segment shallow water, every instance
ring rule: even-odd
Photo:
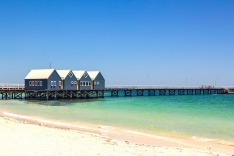
[[[141,131],[173,133],[191,136],[195,136],[205,138],[234,141],[234,95],[205,95],[201,96],[166,96],[144,97],[130,97],[108,98],[100,99],[78,100],[43,101],[21,100],[0,100],[0,110],[8,111],[10,112],[32,116],[39,116],[48,119],[53,119],[75,123],[76,122],[84,122],[101,125],[120,127],[133,130]]]

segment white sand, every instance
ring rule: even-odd
[[[12,119],[0,117],[0,155],[7,156],[53,156],[61,155],[68,156],[91,156],[95,155],[114,156],[118,155],[119,156],[132,155],[143,156],[162,156],[169,156],[173,155],[178,156],[196,156],[219,155],[225,155],[218,152],[212,152],[208,149],[203,151],[198,150],[184,149],[172,147],[159,146],[151,145],[136,145],[135,143],[127,142],[115,139],[111,139],[111,137],[105,136],[105,137],[99,134],[90,133],[77,131],[78,130],[66,130],[41,126],[33,124],[28,124]]]

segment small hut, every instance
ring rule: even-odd
[[[60,90],[59,83],[61,80],[60,76],[58,74],[55,69],[32,69],[25,78],[25,90]]]
[[[60,89],[63,90],[76,90],[77,88],[77,80],[75,76],[71,70],[56,70],[59,75],[61,79],[61,81],[59,83]]]
[[[100,71],[88,71],[88,73],[92,81],[91,89],[94,90],[104,90],[105,88],[105,80],[103,76]]]
[[[75,76],[77,79],[77,90],[91,90],[91,79],[87,72],[88,71],[82,70],[74,70],[73,72]]]

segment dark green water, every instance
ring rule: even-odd
[[[140,131],[163,132],[182,134],[206,138],[223,140],[234,141],[234,95],[206,95],[202,96],[173,96],[139,97],[110,98],[85,100],[73,100],[51,101],[37,101],[15,100],[0,100],[0,109],[5,111],[32,116],[39,116],[48,119],[53,119],[71,122],[84,122],[102,125],[120,127],[128,129]]]

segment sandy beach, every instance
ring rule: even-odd
[[[36,118],[19,115],[6,112],[1,112],[0,123],[0,151],[1,155],[8,156],[20,155],[25,156],[30,155],[41,155],[45,156],[58,155],[67,155],[71,156],[80,155],[122,155],[134,155],[138,156],[145,155],[149,156],[158,155],[192,155],[196,156],[217,155],[234,155],[234,146],[230,145],[217,143],[205,140],[199,140],[195,138],[188,139],[186,138],[174,138],[162,135],[154,135],[131,131],[129,130],[117,129],[106,126],[101,126],[95,127],[88,125],[71,125],[54,121],[44,120]]]

